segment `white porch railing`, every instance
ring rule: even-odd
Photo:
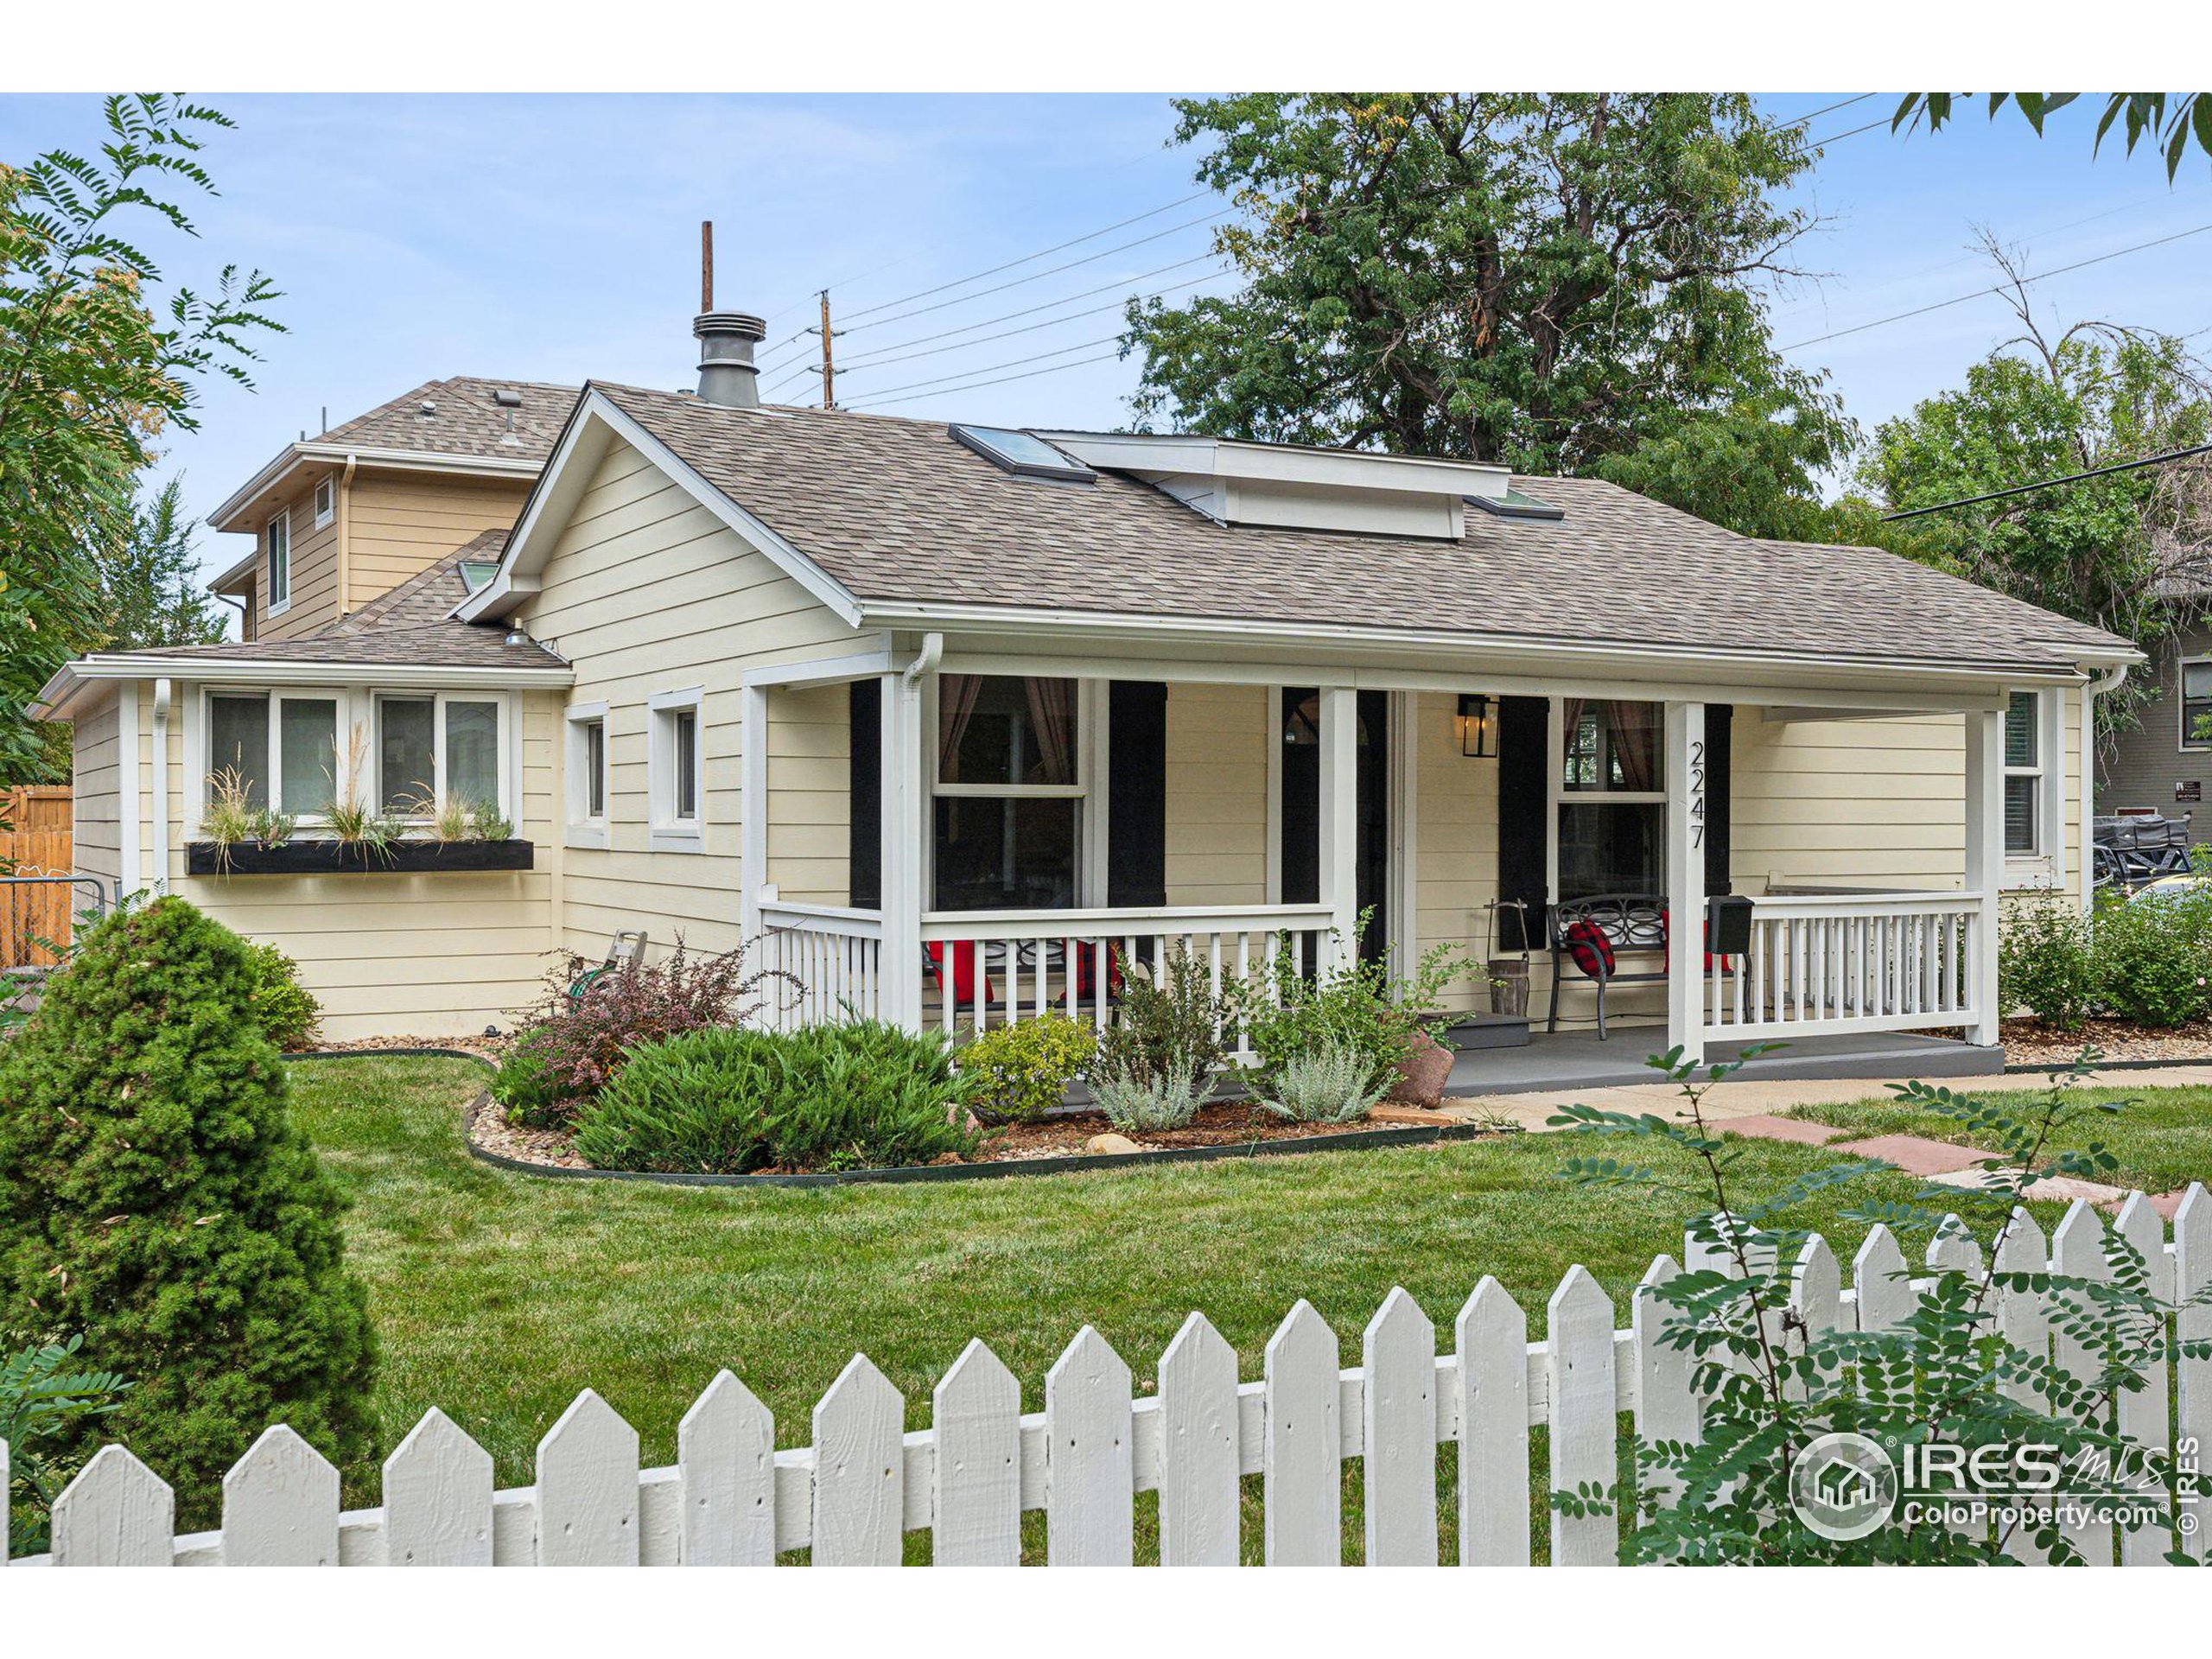
[[[1796,1036],[1974,1026],[1981,1015],[1975,997],[1980,951],[1993,944],[1982,938],[1981,895],[1975,893],[1899,893],[1765,897],[1755,899],[1751,949],[1739,958],[1711,957],[1707,969],[1707,1039],[1736,1039],[1763,1035]]]
[[[882,919],[879,911],[779,901],[762,904],[760,967],[789,975],[795,982],[770,987],[766,995],[776,1025],[802,1026],[882,1017],[887,1010],[882,971]]]

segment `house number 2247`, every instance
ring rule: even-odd
[[[1702,849],[1705,830],[1707,772],[1705,741],[1701,739],[1692,741],[1688,774],[1690,834],[1691,844],[1694,849]]]

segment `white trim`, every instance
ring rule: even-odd
[[[467,456],[400,449],[364,448],[353,445],[300,442],[287,446],[207,517],[207,524],[216,531],[229,531],[232,522],[256,501],[303,466],[321,462],[342,463],[350,457],[384,469],[507,477],[531,477],[541,470],[538,462],[526,459]]]
[[[1282,870],[1282,839],[1284,832],[1282,706],[1286,683],[1264,683],[1266,697],[1262,713],[1262,727],[1265,735],[1267,808],[1264,895],[1269,906],[1281,903]]]
[[[1667,900],[1671,939],[1667,964],[1666,996],[1669,1045],[1681,1045],[1682,1060],[1694,1065],[1703,1060],[1706,1025],[1703,1006],[1704,975],[1705,850],[1703,830],[1707,811],[1707,705],[1700,702],[1672,702],[1663,706],[1659,760],[1667,786],[1661,888]],[[1605,791],[1581,791],[1569,797],[1605,797]]]
[[[607,801],[608,763],[608,705],[603,700],[569,704],[564,709],[562,752],[563,758],[563,844],[571,847],[604,849],[609,845]],[[601,732],[600,770],[601,810],[595,814],[588,810],[589,772],[588,743],[583,728],[596,723]]]
[[[888,634],[879,636],[882,643],[873,650],[823,658],[812,658],[745,669],[741,682],[745,687],[778,685],[801,687],[844,683],[878,677],[903,666],[893,658]]]
[[[2193,666],[2212,666],[2212,656],[2199,655],[2179,659],[2177,664],[2177,753],[2199,754],[2212,751],[2212,737],[2199,742],[2190,741],[2188,710],[2187,671]]]
[[[388,701],[429,702],[432,706],[432,778],[401,781],[403,785],[428,783],[435,802],[445,801],[449,792],[447,721],[449,705],[454,701],[492,703],[498,711],[494,738],[497,769],[494,807],[518,827],[520,822],[519,769],[514,759],[519,725],[511,697],[505,694],[486,690],[432,691],[375,685],[367,689],[368,801],[379,810],[385,810],[388,792],[383,774],[382,708]],[[406,822],[424,822],[419,816]]]
[[[327,527],[334,522],[336,516],[337,483],[336,474],[328,474],[318,480],[313,487],[311,500],[314,528],[318,530]],[[325,505],[323,498],[327,491],[329,498],[328,505]]]
[[[2000,881],[2004,865],[2003,825],[2004,716],[1995,712],[1965,715],[1964,817],[1964,887],[1976,897],[1980,912],[1970,966],[1972,982],[1968,1001],[1977,1020],[1967,1030],[1968,1040],[1984,1047],[2000,1042],[1998,971]]]
[[[2095,890],[2094,840],[2094,797],[2097,768],[2094,716],[2096,682],[2091,682],[2082,688],[2079,694],[2080,735],[2080,774],[2077,780],[2078,855],[2075,874],[2079,881],[2081,903],[2085,915],[2094,908]]]
[[[741,690],[740,759],[740,883],[741,940],[749,945],[761,936],[763,897],[766,884],[769,817],[769,709],[771,692],[767,686],[747,684]],[[649,715],[649,721],[657,721],[657,715]]]
[[[704,764],[708,737],[702,686],[657,693],[648,696],[648,850],[702,852],[708,816]],[[676,814],[673,741],[676,714],[687,711],[692,713],[694,737],[690,780],[695,811],[688,819]],[[766,765],[766,729],[761,734],[760,765]],[[762,828],[765,832],[765,796]]]
[[[1329,949],[1331,961],[1346,961],[1356,956],[1358,946],[1357,836],[1359,795],[1357,780],[1359,690],[1347,686],[1326,686],[1319,690],[1318,729],[1319,760],[1319,887],[1321,903],[1329,906],[1335,938]]]
[[[1111,787],[1110,745],[1110,681],[1088,678],[1077,682],[1077,727],[1078,775],[1102,784],[1078,810],[1079,861],[1077,876],[1077,903],[1102,904],[1108,902],[1109,865],[1109,844]]]
[[[1386,885],[1391,899],[1386,908],[1386,937],[1393,946],[1393,971],[1403,977],[1410,977],[1420,958],[1418,849],[1420,693],[1395,692],[1388,694],[1389,785],[1388,813],[1389,845],[1386,860]]]
[[[425,685],[444,688],[537,689],[566,687],[574,683],[575,670],[566,666],[543,669],[377,664],[330,660],[280,660],[222,658],[92,656],[80,659],[62,671],[76,680],[144,680],[164,674],[209,683],[267,686],[283,684],[321,685],[372,675],[378,686]]]
[[[452,613],[466,621],[503,613],[499,602],[524,591],[516,580],[524,554],[533,551],[543,519],[543,504],[550,498],[583,429],[594,420],[633,448],[718,518],[849,626],[861,626],[861,603],[846,588],[754,515],[734,501],[597,389],[588,385],[561,442],[538,480],[503,555],[499,575]],[[524,575],[534,579],[538,572],[534,566]]]
[[[264,522],[263,543],[265,601],[265,614],[272,619],[288,612],[291,603],[290,578],[290,509],[289,505]],[[280,523],[283,526],[283,595],[278,597],[278,562],[275,532]]]
[[[139,682],[128,682],[118,687],[118,900],[140,890],[142,862],[139,820],[140,787],[143,763],[139,750],[138,718]]]

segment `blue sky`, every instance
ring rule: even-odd
[[[162,470],[184,473],[188,509],[202,515],[299,430],[342,420],[427,379],[459,373],[681,386],[692,379],[697,220],[717,221],[718,302],[770,316],[769,385],[779,400],[814,397],[791,334],[813,320],[813,293],[827,283],[851,332],[840,343],[840,401],[901,415],[1102,427],[1123,419],[1135,364],[1096,362],[1117,315],[1069,315],[1206,274],[1208,200],[1154,213],[1193,191],[1192,153],[1166,146],[1173,112],[1161,96],[245,96],[212,99],[239,122],[207,155],[223,194],[192,204],[202,239],[156,241],[172,277],[203,283],[225,260],[268,270],[287,294],[276,309],[291,331],[268,342],[256,393],[211,386],[202,430],[168,442]],[[1829,222],[1802,251],[1823,281],[1777,295],[1777,338],[1793,343],[1980,287],[1986,268],[1967,249],[1976,224],[2026,248],[2040,270],[2212,222],[2212,173],[2194,159],[2174,187],[2150,156],[2090,157],[2087,99],[2037,141],[2010,111],[1993,124],[1974,109],[1939,137],[1891,137],[1885,126],[1836,139],[1799,192]],[[1870,427],[1947,386],[2009,331],[2001,303],[1988,297],[1804,347],[1795,360],[1829,371],[1851,413]],[[2088,315],[2188,334],[2212,324],[2202,274],[2212,259],[2210,232],[2059,276],[2033,290],[2046,315],[2069,321]],[[97,143],[97,103],[87,97],[0,99],[0,157],[18,163],[51,145]],[[925,335],[1041,305],[976,334],[1063,322],[899,363],[867,364]],[[1149,218],[948,293],[905,297],[1143,213]],[[1843,134],[1888,114],[1886,93],[1816,118],[1813,136]],[[1764,99],[1777,119],[1789,120],[1847,97],[1832,92]],[[207,534],[200,552],[210,573],[247,550],[243,538]],[[1056,372],[962,390],[969,382],[1039,368]]]

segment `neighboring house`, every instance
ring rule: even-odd
[[[254,550],[209,584],[213,592],[242,606],[242,640],[296,639],[315,633],[416,575],[482,531],[511,526],[578,395],[575,387],[457,377],[428,383],[352,421],[285,447],[208,518],[213,529],[252,536]]]
[[[119,828],[86,862],[126,889],[162,885],[299,957],[333,1035],[457,1032],[506,1019],[563,946],[597,957],[617,929],[720,951],[752,938],[807,988],[800,1018],[857,1009],[914,1026],[1073,1003],[1097,1019],[1122,959],[1187,939],[1205,972],[1232,973],[1288,936],[1308,961],[1375,911],[1365,948],[1491,947],[1490,906],[1631,892],[1688,918],[1724,892],[1753,899],[1749,962],[1675,950],[1608,1008],[1682,1043],[1963,1027],[1975,1043],[1996,1041],[1994,929],[2006,886],[2081,887],[2088,795],[2080,740],[2101,682],[2139,658],[2126,642],[1877,550],[1751,541],[1604,482],[1512,476],[1495,466],[1179,436],[991,429],[755,404],[752,319],[715,313],[696,325],[706,348],[698,396],[591,384],[576,400],[486,582],[468,583],[457,556],[311,637],[83,658],[47,688],[46,713],[77,721],[79,791]],[[192,874],[210,761],[243,753],[257,786],[312,834],[332,792],[398,806],[423,780],[494,798],[531,844],[527,870]],[[1588,988],[1569,981],[1567,1023],[1589,1024]],[[1472,975],[1453,988],[1459,1007],[1486,1001]]]
[[[2212,790],[2212,592],[2195,586],[2176,596],[2184,610],[2185,623],[2160,645],[2143,674],[2156,693],[2139,709],[2139,723],[2113,737],[2100,757],[2096,810],[2102,814],[2147,812],[2190,821],[2192,841],[2212,840],[2212,816],[2206,804]]]

